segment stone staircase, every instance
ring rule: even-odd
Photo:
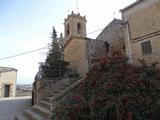
[[[26,110],[21,114],[20,114],[15,117],[15,120],[51,120],[52,112],[51,113],[52,107],[52,103],[45,101],[39,101],[39,103]]]
[[[56,82],[56,83],[51,84],[50,82],[49,85],[44,88],[46,89],[41,89],[42,95],[46,96],[41,100],[39,100],[37,104],[36,104],[30,108],[26,110],[22,113],[16,116],[15,119],[16,120],[51,120],[52,114],[53,114],[52,111],[54,111],[54,107],[58,101],[59,101],[66,96],[75,89],[81,80],[65,79],[57,81]],[[47,95],[48,93],[48,97]]]

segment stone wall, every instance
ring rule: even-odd
[[[4,95],[4,85],[10,85],[9,97],[15,97],[16,91],[16,86],[17,72],[16,70],[14,71],[11,70],[6,72],[1,72],[0,75],[0,97],[3,97]]]
[[[42,100],[46,97],[48,97],[52,96],[53,87],[52,86],[54,85],[55,81],[54,79],[41,79],[43,80],[39,80],[35,81],[33,86],[34,86],[33,90],[34,92],[34,96],[33,94],[34,98],[34,104],[41,100]]]
[[[70,65],[70,67],[73,68],[71,69],[76,71],[82,76],[86,75],[85,74],[88,70],[88,62],[87,47],[87,41],[83,38],[72,38],[69,42],[68,40],[68,44],[66,44],[66,47],[64,49],[64,59],[65,61],[69,61]]]
[[[87,42],[87,47],[88,59],[89,63],[88,61],[89,65],[89,69],[92,65],[92,60],[98,57],[102,56],[107,55],[107,52],[106,47],[104,41],[95,39],[92,39],[86,38]]]
[[[48,78],[44,79],[35,81],[33,86],[35,87],[33,89],[34,93],[33,97],[34,99],[32,100],[33,104],[39,103],[38,102],[38,101],[43,100],[45,100],[47,98],[51,98],[55,96],[56,96],[64,91],[64,90],[78,80],[76,79],[78,78],[51,78],[49,79]]]
[[[96,39],[100,41],[103,41],[108,43],[109,45],[109,51],[112,55],[113,52],[121,51],[124,47],[125,42],[124,41],[124,36],[122,28],[124,27],[123,25],[123,21],[119,19],[115,19],[109,23],[98,36]]]
[[[65,34],[64,38],[64,42],[63,44],[65,45],[67,41],[73,37],[86,37],[86,19],[84,15],[83,17],[79,14],[81,13],[75,14],[72,12],[70,16],[69,14],[66,20],[65,18],[64,25],[64,30],[65,28],[64,32]],[[77,31],[77,23],[81,23],[81,31],[79,34]],[[67,31],[69,31],[69,33],[67,36]]]
[[[129,10],[127,11],[129,12],[124,12],[123,16],[124,16],[125,20],[126,18],[128,22],[129,23],[131,35],[132,39],[138,38],[154,32],[159,31],[160,31],[160,21],[159,23],[160,17],[160,1],[155,0],[153,1],[149,0],[145,0],[145,1],[138,4],[133,8]]]
[[[160,1],[158,0],[144,0],[136,4],[122,12],[122,17],[126,24],[125,25],[124,31],[125,39],[126,55],[129,56],[129,57],[131,61],[132,62],[137,64],[137,59],[144,59],[147,63],[158,62],[160,61],[160,37]],[[142,52],[141,43],[147,41],[151,41],[152,53],[150,54],[143,54]]]
[[[153,37],[149,39],[145,39],[145,40],[132,43],[131,47],[132,51],[133,60],[132,62],[136,63],[134,64],[138,64],[140,63],[136,60],[140,59],[144,59],[146,63],[151,64],[149,63],[160,62],[160,36],[156,36],[154,37]],[[144,55],[142,54],[141,43],[145,41],[149,41],[147,40],[151,40],[152,52],[152,53]],[[160,66],[160,64],[157,65]]]

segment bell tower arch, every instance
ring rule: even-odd
[[[87,23],[86,18],[85,16],[81,16],[79,12],[78,14],[73,13],[73,10],[70,16],[69,14],[68,16],[64,21],[64,34],[65,32],[64,40],[65,44],[68,40],[78,37],[85,38],[86,36],[86,21]]]

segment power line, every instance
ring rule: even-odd
[[[102,28],[88,33],[87,34],[87,35],[95,33],[100,31],[104,29],[105,28]]]
[[[4,60],[16,57],[21,56],[27,54],[28,54],[39,51],[39,50],[46,49],[48,47],[43,47],[41,48],[29,51],[22,53],[9,56],[2,58],[0,58],[0,62],[2,60]],[[104,29],[100,29],[87,33],[87,35],[95,33],[100,31]]]
[[[26,52],[14,55],[2,58],[0,58],[0,62],[2,60],[13,58],[19,56],[20,56],[34,52],[36,52],[43,49],[46,49],[48,47],[44,47],[37,49]]]

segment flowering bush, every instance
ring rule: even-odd
[[[79,86],[73,96],[69,97],[67,101],[60,103],[57,107],[55,111],[55,118],[58,120],[160,120],[160,70],[154,66],[156,65],[148,66],[143,63],[141,67],[133,66],[127,63],[127,58],[123,56],[119,53],[115,53],[112,57],[108,58],[104,57],[97,59],[93,60],[93,65],[86,77]]]

